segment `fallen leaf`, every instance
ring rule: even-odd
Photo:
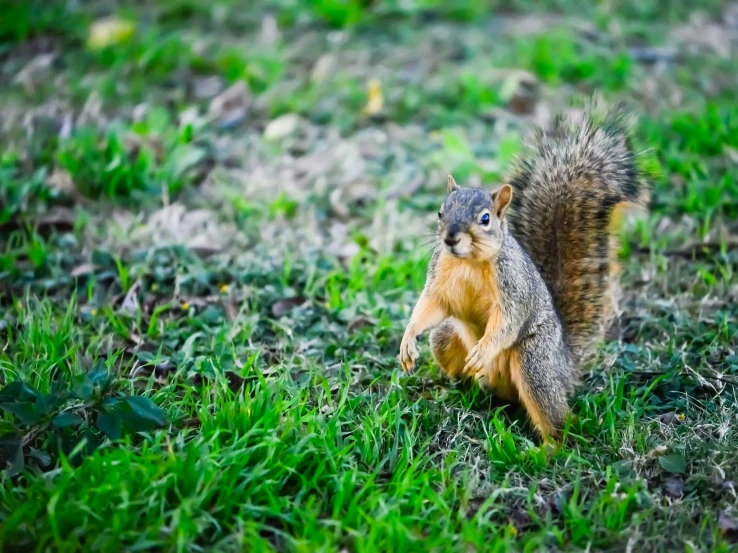
[[[221,124],[234,118],[238,115],[243,114],[244,116],[251,104],[251,99],[246,81],[238,81],[213,99],[209,105],[208,114],[211,118],[220,120]]]
[[[224,129],[232,129],[238,126],[245,118],[247,114],[247,108],[243,106],[239,106],[228,111],[220,118],[220,127]]]
[[[103,103],[101,95],[97,90],[93,90],[88,97],[83,107],[76,120],[76,126],[79,127],[91,126],[96,127],[101,127],[104,120],[104,117],[102,113]]]
[[[317,61],[313,67],[311,73],[311,81],[317,83],[321,83],[328,79],[333,72],[336,66],[336,56],[332,54],[323,54]]]
[[[674,412],[667,412],[659,415],[658,419],[661,423],[666,424],[679,424],[681,421],[678,414]]]
[[[357,330],[364,327],[371,325],[371,321],[369,318],[362,316],[358,316],[348,323],[347,330],[348,334],[351,334]]]
[[[686,460],[679,454],[672,454],[659,457],[659,464],[663,470],[672,473],[681,474],[686,472]]]
[[[238,312],[233,302],[228,299],[222,303],[227,319],[231,322],[235,321],[238,315]]]
[[[299,121],[299,117],[295,114],[290,113],[281,116],[269,122],[266,127],[264,133],[265,140],[272,141],[283,139],[293,133],[297,128]]]
[[[84,263],[79,265],[73,269],[70,273],[72,277],[77,277],[94,273],[95,268],[92,263]]]
[[[720,511],[718,518],[718,526],[725,536],[732,541],[736,541],[738,538],[738,520],[731,515],[724,511]]]
[[[137,291],[141,282],[136,282],[128,291],[125,296],[121,305],[122,310],[131,314],[135,314],[139,312],[140,308],[137,295]]]
[[[65,116],[61,127],[59,131],[59,139],[64,140],[69,139],[72,133],[73,123],[72,114],[68,113]]]
[[[726,8],[723,14],[723,22],[729,29],[738,30],[738,3],[730,3]]]
[[[298,295],[293,297],[286,298],[276,301],[272,306],[272,313],[275,318],[279,318],[284,315],[290,313],[293,308],[299,306],[303,304],[306,299]]]
[[[513,16],[506,19],[505,24],[505,33],[514,36],[529,36],[536,35],[547,32],[553,26],[557,24],[555,17],[553,16],[538,14],[525,14],[527,15]]]
[[[549,496],[548,503],[549,507],[555,512],[560,514],[564,512],[564,506],[566,502],[566,498],[563,496],[562,492],[557,492]]]
[[[380,81],[373,79],[368,83],[368,101],[362,112],[367,116],[371,116],[379,114],[383,110],[384,102]]]
[[[39,466],[43,468],[51,466],[51,456],[47,453],[41,450],[34,449],[32,448],[30,452],[30,457],[35,458],[39,462]]]
[[[175,202],[149,215],[145,225],[135,227],[131,233],[134,240],[140,243],[151,243],[161,246],[180,244],[197,251],[199,255],[205,256],[220,252],[229,244],[236,233],[235,226],[220,221],[217,212],[205,209],[189,210],[184,205]]]
[[[667,478],[664,486],[664,490],[667,496],[677,499],[681,498],[684,493],[684,482],[681,477],[670,477]]]
[[[731,57],[733,40],[735,39],[735,31],[712,21],[701,15],[693,16],[688,23],[672,29],[670,33],[672,39],[681,45],[688,47],[693,51],[701,52],[706,51],[711,51],[723,58],[727,59]]]
[[[242,387],[245,383],[245,379],[236,373],[231,371],[226,371],[225,376],[228,381],[229,387],[232,391],[236,391]]]
[[[261,40],[263,44],[273,46],[279,40],[280,34],[276,19],[272,14],[268,14],[262,19],[261,26]]]
[[[56,168],[46,180],[46,183],[51,187],[72,198],[79,196],[79,193],[70,174],[65,170]]]
[[[507,102],[509,109],[513,112],[520,115],[533,113],[540,96],[540,87],[538,81],[534,75],[525,71],[512,71],[505,79],[501,88],[500,94],[503,101]]]
[[[629,49],[630,56],[637,62],[653,63],[662,62],[669,62],[674,61],[678,53],[675,48],[665,47],[634,47]]]
[[[131,21],[126,20],[115,17],[109,17],[94,22],[90,28],[87,44],[90,49],[97,50],[102,49],[125,42],[131,39],[135,31],[135,24]]]
[[[217,76],[211,76],[207,77],[194,79],[194,94],[197,99],[209,99],[214,97],[218,94],[222,92],[224,84],[222,78]]]
[[[333,212],[340,218],[348,218],[350,215],[350,211],[343,198],[343,190],[340,188],[335,188],[330,194],[329,198],[329,202],[331,206]]]
[[[154,367],[154,373],[157,378],[164,379],[172,371],[176,369],[176,365],[169,359],[163,360]]]
[[[738,149],[725,145],[723,145],[723,152],[730,160],[733,164],[738,164]]]
[[[349,242],[344,244],[334,243],[330,243],[326,250],[327,253],[335,256],[345,262],[356,256],[361,250],[360,246],[354,242]]]
[[[20,84],[25,90],[29,94],[35,93],[38,86],[49,78],[49,70],[56,55],[52,53],[50,54],[42,54],[36,57],[19,71],[13,79],[13,83]]]
[[[510,517],[511,522],[515,525],[513,526],[518,529],[527,527],[532,521],[530,516],[528,512],[524,509],[520,508],[516,508],[511,512]]]

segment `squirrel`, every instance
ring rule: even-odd
[[[399,358],[404,370],[412,369],[418,356],[416,338],[429,329],[432,354],[443,371],[452,378],[473,378],[504,400],[522,403],[545,443],[561,436],[569,411],[569,401],[578,383],[578,368],[590,355],[612,321],[620,268],[617,262],[619,226],[630,209],[646,209],[651,197],[647,181],[639,170],[628,123],[621,110],[609,109],[601,119],[589,108],[580,122],[558,114],[547,128],[537,130],[533,141],[524,149],[507,182],[495,191],[460,187],[449,174],[447,196],[440,209],[436,245],[428,267],[426,282],[402,339]]]

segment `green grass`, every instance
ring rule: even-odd
[[[263,1],[246,11],[234,2],[13,3],[0,9],[0,22],[18,20],[17,26],[0,25],[0,153],[0,551],[729,551],[735,548],[738,352],[737,120],[730,78],[736,61],[676,43],[668,31],[690,16],[683,4],[616,2],[583,8],[570,2],[458,2]],[[507,69],[523,69],[538,79],[526,98],[544,111],[594,93],[625,102],[640,116],[638,144],[654,185],[652,213],[624,233],[622,315],[584,373],[560,449],[543,450],[522,409],[440,375],[424,340],[416,373],[402,374],[396,357],[404,327],[423,284],[446,173],[463,182],[496,187],[519,148],[532,118],[521,106],[518,77]],[[85,45],[90,23],[112,13],[136,22],[131,41],[95,52]],[[681,53],[659,69],[631,57],[630,47],[674,45]],[[546,32],[516,33],[515,18],[542,14],[555,16]],[[363,114],[370,80],[380,81],[384,103],[379,113]],[[53,64],[13,78],[41,54],[54,54]],[[720,6],[705,0],[694,6],[720,21]],[[282,128],[265,138],[269,122],[283,115]],[[214,99],[235,84],[227,103]],[[583,31],[571,17],[590,23]]]

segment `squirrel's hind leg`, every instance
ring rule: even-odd
[[[431,332],[430,343],[433,356],[443,371],[451,378],[461,378],[468,354],[475,345],[476,341],[471,333],[462,322],[452,318],[447,318],[441,325]],[[510,379],[509,360],[509,350],[498,355],[489,371],[485,372],[478,381],[481,387],[506,401],[514,402],[518,400],[518,395]]]
[[[573,368],[569,359],[544,340],[534,337],[523,341],[511,352],[509,364],[511,377],[519,396],[529,415],[532,422],[545,440],[551,437],[558,437],[563,429],[569,412],[568,398],[573,388]]]
[[[436,361],[444,372],[451,378],[459,378],[466,363],[466,357],[475,344],[475,340],[461,322],[453,318],[447,318],[443,323],[430,333],[430,344],[432,353]]]

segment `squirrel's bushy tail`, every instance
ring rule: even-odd
[[[618,247],[616,227],[626,208],[637,206],[645,207],[649,200],[649,190],[645,179],[638,169],[630,135],[630,125],[620,110],[608,110],[600,114],[596,105],[591,104],[580,121],[558,115],[546,129],[539,130],[516,166],[509,182],[515,190],[511,220],[513,231],[538,267],[549,287],[565,328],[573,357],[578,362],[591,352],[591,347],[602,335],[611,320],[618,279],[617,252]]]

